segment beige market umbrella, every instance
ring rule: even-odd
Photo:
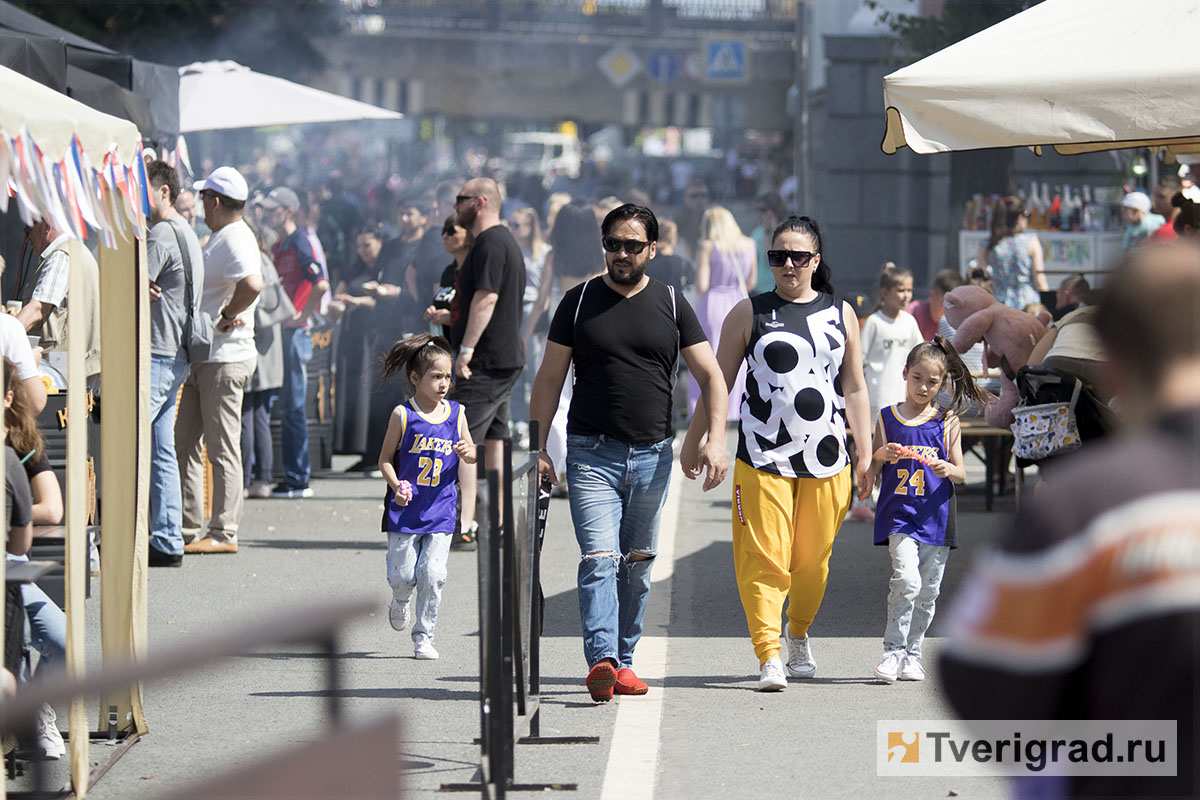
[[[1200,36],[1200,0],[1048,0],[884,78],[887,129],[881,147],[889,155],[906,145],[919,154],[1011,146],[1051,147],[1064,154],[1133,147],[1161,147],[1172,153],[1200,151],[1200,79],[1195,52]]]

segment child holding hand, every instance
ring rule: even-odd
[[[458,462],[473,464],[477,458],[461,404],[445,399],[452,382],[451,346],[445,338],[424,333],[397,342],[384,359],[383,379],[402,372],[414,391],[411,399],[393,409],[379,458],[379,467],[387,484],[382,529],[388,536],[387,577],[393,593],[388,619],[395,631],[404,631],[410,623],[409,601],[416,590],[416,619],[412,632],[415,658],[428,661],[440,657],[432,642],[446,574],[446,564],[456,520]]]

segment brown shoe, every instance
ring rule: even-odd
[[[184,552],[190,554],[205,554],[238,553],[238,543],[235,541],[223,540],[217,540],[211,537],[206,537],[197,540],[184,546]]]

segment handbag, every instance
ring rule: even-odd
[[[284,289],[273,264],[266,258],[262,259],[264,284],[258,298],[258,303],[255,313],[255,326],[270,327],[283,322],[294,317],[296,312],[293,303]]]
[[[1039,461],[1048,457],[1063,454],[1079,448],[1082,442],[1076,419],[1076,406],[1084,384],[1076,377],[1069,401],[1024,405],[1019,405],[1013,409],[1015,420],[1010,427],[1014,436],[1014,454],[1019,458],[1031,461]]]
[[[189,313],[183,329],[183,343],[189,363],[199,363],[209,360],[214,331],[214,320],[212,315],[201,310],[194,301],[194,294],[192,280],[192,272],[189,249],[173,220],[170,224],[179,246],[184,269],[185,299]]]

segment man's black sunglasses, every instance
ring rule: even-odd
[[[627,254],[634,255],[640,254],[650,243],[647,241],[642,241],[634,239],[618,239],[614,237],[607,236],[602,238],[602,245],[605,251],[612,253],[618,253],[623,249]]]
[[[468,200],[475,199],[479,196],[467,195],[457,195],[454,202],[455,206],[459,205]]]
[[[808,251],[784,250],[767,250],[767,260],[770,267],[785,267],[789,258],[795,267],[800,268],[805,268],[816,254]]]

